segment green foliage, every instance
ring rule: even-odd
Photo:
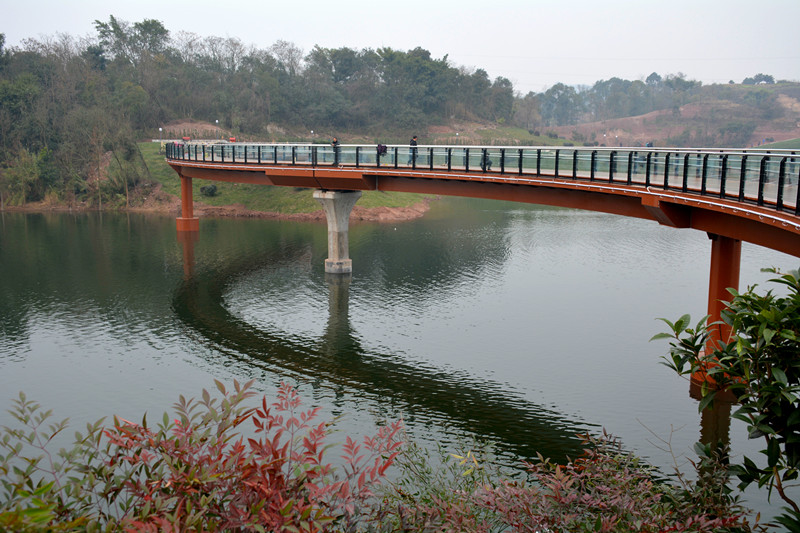
[[[60,173],[50,150],[43,148],[37,153],[31,153],[24,149],[20,150],[14,159],[10,161],[3,173],[2,186],[6,191],[9,205],[21,205],[27,202],[43,200],[48,192],[56,187],[60,179]]]
[[[708,327],[703,320],[693,328],[688,328],[690,318],[686,314],[674,323],[664,320],[671,332],[660,334],[653,338],[671,338],[669,358],[664,358],[667,365],[680,375],[707,374],[716,385],[712,387],[707,379],[703,384],[700,411],[712,404],[719,390],[730,390],[739,405],[732,416],[747,423],[749,437],[763,439],[765,447],[762,451],[764,457],[760,462],[744,456],[740,463],[730,465],[730,471],[740,479],[740,489],[754,483],[761,487],[767,487],[771,495],[773,488],[791,508],[791,513],[785,515],[784,520],[796,519],[800,512],[798,505],[785,490],[797,480],[800,469],[800,360],[797,356],[800,351],[800,272],[792,271],[784,274],[772,269],[766,269],[779,277],[769,280],[783,287],[789,294],[780,297],[771,291],[759,295],[753,286],[743,293],[730,289],[732,298],[723,314],[723,321],[732,328],[732,337],[712,347],[709,342]]]
[[[212,197],[217,195],[217,186],[213,184],[209,185],[203,186],[200,189],[200,191],[203,196]]]

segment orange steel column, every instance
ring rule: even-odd
[[[199,231],[199,219],[193,216],[193,206],[192,179],[184,176],[180,174],[181,186],[181,217],[177,218],[177,231]]]
[[[721,322],[722,312],[726,307],[724,302],[730,300],[731,296],[727,289],[733,288],[738,290],[739,285],[741,254],[741,241],[713,234],[709,234],[712,243],[709,286],[708,307],[709,323]],[[728,342],[732,329],[725,323],[716,325],[710,329],[709,348],[716,345],[721,340]]]
[[[726,307],[725,302],[731,298],[728,288],[738,289],[740,272],[741,248],[741,241],[719,235],[708,233],[712,242],[708,300],[708,324],[719,323],[709,327],[709,335],[705,349],[705,353],[712,353],[720,341],[728,342],[731,334],[731,327],[722,322],[722,312]],[[690,389],[690,395],[698,399],[701,397],[699,386],[704,382],[714,383],[713,379],[707,376],[703,370],[692,374]]]

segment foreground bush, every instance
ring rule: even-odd
[[[166,414],[157,429],[116,418],[111,429],[101,429],[101,422],[89,427],[86,436],[78,434],[75,446],[53,456],[46,446],[66,427],[66,422],[44,426],[50,415],[20,394],[12,413],[25,430],[3,429],[2,447],[6,452],[0,461],[3,491],[0,506],[0,528],[16,531],[40,530],[223,531],[312,531],[353,529],[372,496],[372,487],[383,475],[398,453],[400,422],[379,429],[378,434],[358,444],[348,437],[343,447],[343,468],[337,473],[324,458],[327,423],[315,423],[319,408],[299,412],[300,400],[294,388],[283,384],[278,392],[278,401],[269,406],[265,397],[258,408],[245,408],[243,402],[254,394],[248,390],[250,382],[229,392],[218,382],[222,400],[213,399],[206,390],[199,402],[181,397],[175,408],[178,418],[171,422]],[[254,426],[253,436],[245,439],[236,429],[250,419]]]
[[[748,523],[745,511],[729,493],[726,468],[708,448],[697,448],[702,458],[697,464],[698,479],[692,483],[679,473],[677,486],[667,483],[653,470],[632,454],[624,452],[618,440],[604,434],[598,438],[584,435],[586,449],[581,457],[564,465],[558,465],[540,456],[537,462],[527,464],[529,479],[521,481],[497,480],[496,473],[486,471],[476,458],[470,454],[451,456],[458,461],[446,461],[443,469],[434,470],[426,467],[427,457],[419,450],[411,458],[407,452],[398,456],[398,465],[403,473],[401,480],[385,495],[384,502],[388,510],[384,521],[392,523],[396,531],[525,532],[665,532],[763,531],[763,526]],[[408,478],[416,480],[417,489],[407,483]]]
[[[742,293],[730,288],[731,300],[722,315],[724,323],[730,326],[731,336],[716,343],[712,342],[709,329],[719,324],[707,324],[706,316],[692,329],[690,315],[684,315],[674,322],[664,320],[671,330],[653,337],[670,339],[670,352],[664,363],[681,376],[702,376],[700,411],[712,406],[719,391],[724,390],[735,398],[737,406],[732,416],[746,422],[749,438],[763,440],[762,458],[743,457],[740,461],[730,465],[730,470],[740,481],[739,488],[743,489],[753,483],[766,488],[771,497],[773,489],[787,506],[777,520],[790,531],[800,531],[800,503],[796,497],[800,475],[800,344],[800,271],[779,272],[775,269],[764,269],[777,276],[769,280],[785,290],[785,297],[771,291],[761,294],[754,285]]]
[[[650,468],[623,450],[615,438],[587,436],[585,455],[563,466],[542,458],[528,466],[530,480],[507,481],[491,463],[480,462],[471,450],[461,455],[446,455],[443,465],[434,468],[429,452],[409,443],[401,452],[401,422],[395,422],[379,429],[376,435],[358,443],[347,436],[343,445],[339,469],[326,460],[328,424],[316,421],[319,408],[302,411],[296,390],[285,384],[278,389],[278,400],[270,405],[264,397],[257,407],[245,407],[251,384],[235,384],[232,392],[217,382],[221,398],[214,398],[205,390],[200,401],[181,399],[175,404],[176,420],[165,415],[156,428],[115,418],[112,428],[102,428],[102,420],[76,435],[75,446],[52,453],[53,440],[66,429],[66,422],[50,423],[51,414],[21,395],[10,411],[23,428],[2,428],[0,464],[0,531],[470,531],[646,531],[752,531],[741,508],[727,492],[725,468],[706,449],[698,466],[699,480],[690,484],[680,475],[677,487],[658,480]],[[395,462],[399,473],[388,482],[385,472]]]

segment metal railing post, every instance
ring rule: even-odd
[[[608,180],[609,182],[613,182],[614,173],[615,171],[615,159],[616,151],[612,150],[609,154],[609,173]]]
[[[725,198],[727,172],[727,168],[728,158],[727,154],[722,156],[720,174],[720,189],[719,198]]]
[[[688,188],[688,171],[690,154],[686,153],[684,156],[683,166],[682,187],[682,192],[687,192]]]
[[[764,202],[764,187],[767,180],[766,169],[766,165],[769,160],[769,156],[763,156],[760,162],[759,169],[758,199],[757,202],[759,206],[762,206]]]
[[[537,177],[541,177],[541,149],[537,149],[537,160],[536,173]]]
[[[595,175],[597,167],[597,150],[593,150],[591,153],[590,162],[590,181],[593,181],[595,179]]]
[[[556,179],[559,175],[559,165],[560,149],[556,149],[555,152],[554,176]]]
[[[701,180],[701,195],[705,195],[707,192],[707,174],[708,160],[709,154],[705,154],[702,159]]]
[[[632,184],[632,178],[633,162],[634,152],[630,151],[628,152],[627,165],[627,184],[630,185]]]
[[[776,202],[776,209],[782,212],[783,208],[783,191],[785,180],[787,157],[783,157],[780,163],[779,169],[778,186]]]
[[[572,178],[575,179],[577,178],[578,152],[578,149],[573,151],[572,172]]]

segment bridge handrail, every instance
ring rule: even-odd
[[[360,168],[439,171],[437,179],[446,171],[455,179],[464,174],[483,173],[488,181],[514,182],[532,178],[598,181],[630,186],[669,190],[727,199],[800,215],[800,155],[797,150],[627,147],[539,146],[410,145],[342,144],[335,149],[331,144],[311,143],[244,143],[191,141],[167,143],[167,159],[173,161],[190,161],[207,164]],[[385,153],[378,153],[378,146],[386,146]],[[425,178],[420,172],[412,177]]]

